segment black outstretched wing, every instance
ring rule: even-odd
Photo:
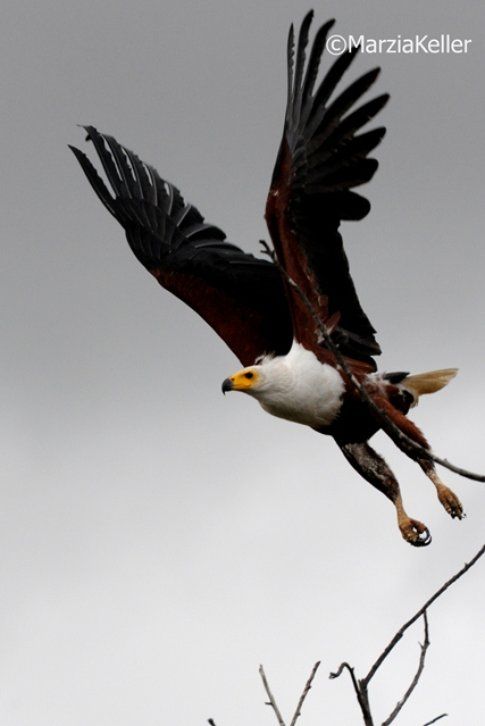
[[[360,305],[350,274],[347,260],[338,230],[341,220],[359,220],[370,210],[370,203],[351,189],[370,180],[377,168],[377,161],[367,157],[384,136],[385,128],[360,133],[362,127],[379,112],[388,100],[388,94],[382,95],[359,106],[361,97],[375,81],[380,69],[372,70],[355,81],[338,96],[333,95],[342,77],[355,55],[355,51],[344,53],[334,62],[315,90],[320,61],[333,20],[322,26],[316,34],[306,63],[306,49],[313,12],[304,18],[300,29],[295,60],[293,26],[288,41],[288,94],[283,137],[277,158],[266,208],[266,217],[279,262],[288,274],[307,296],[323,321],[331,321],[335,340],[344,354],[355,360],[354,369],[371,370],[376,367],[372,356],[381,352],[374,335],[375,331]],[[321,360],[330,360],[330,353],[319,342],[319,333],[299,292],[289,285],[295,337],[318,355]]]
[[[266,353],[285,354],[291,346],[292,329],[287,300],[279,271],[268,261],[256,258],[224,240],[226,235],[218,228],[207,223],[195,207],[185,203],[177,188],[160,178],[155,169],[139,160],[135,154],[117,143],[113,137],[101,134],[92,126],[85,129],[97,152],[112,191],[107,187],[86,155],[77,148],[71,147],[94,190],[104,205],[124,228],[129,245],[136,256],[160,284],[188,304],[210,324],[245,366],[252,364],[257,357]]]

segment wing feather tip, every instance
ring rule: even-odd
[[[312,7],[306,14],[302,22],[302,25],[311,23],[314,17],[314,10]]]

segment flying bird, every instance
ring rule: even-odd
[[[107,184],[83,151],[70,146],[100,201],[124,228],[130,249],[160,285],[185,302],[213,328],[242,363],[243,369],[223,380],[222,392],[240,391],[256,399],[267,413],[307,426],[333,438],[352,467],[367,481],[387,496],[394,505],[402,537],[414,546],[428,545],[431,539],[428,527],[405,512],[398,482],[385,460],[368,444],[369,440],[382,426],[382,419],[362,398],[355,381],[400,432],[427,451],[431,451],[425,436],[406,415],[422,395],[439,391],[456,373],[456,368],[411,375],[406,372],[378,373],[375,358],[381,351],[372,325],[362,308],[352,280],[339,229],[342,221],[363,219],[371,209],[368,200],[353,190],[372,179],[379,163],[369,156],[385,135],[385,127],[361,131],[387,104],[388,94],[361,101],[376,80],[380,69],[372,69],[341,90],[341,79],[356,56],[356,48],[339,56],[324,74],[318,71],[333,19],[318,28],[307,54],[313,11],[308,12],[300,26],[297,41],[291,25],[287,46],[287,98],[283,132],[264,213],[274,248],[274,259],[258,258],[227,241],[223,231],[207,221],[192,204],[185,202],[179,190],[116,140],[90,126],[84,127],[102,165]],[[436,488],[439,500],[451,517],[461,519],[464,511],[457,496],[441,481],[430,458],[404,445],[397,437],[393,441],[419,465]],[[344,367],[339,362],[336,351],[344,358]]]

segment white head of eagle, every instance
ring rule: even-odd
[[[329,426],[337,416],[341,408],[344,389],[344,383],[340,374],[335,368],[318,360],[315,354],[295,341],[290,351],[286,356],[265,356],[255,365],[244,368],[225,380],[222,385],[222,392],[239,391],[249,394],[258,400],[264,410],[278,417],[313,427]]]

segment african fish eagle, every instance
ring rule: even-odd
[[[353,284],[339,229],[342,220],[361,220],[371,210],[368,200],[352,190],[372,179],[379,163],[368,155],[377,147],[386,132],[384,127],[360,131],[387,104],[388,93],[361,103],[361,98],[375,82],[380,69],[372,69],[339,92],[340,80],[356,55],[356,48],[339,56],[317,84],[320,63],[333,19],[321,26],[315,34],[307,60],[306,54],[313,11],[302,20],[295,52],[294,31],[291,25],[287,47],[287,99],[283,132],[267,200],[265,216],[274,247],[276,263],[255,257],[227,241],[224,232],[206,221],[195,207],[185,202],[179,190],[112,137],[87,126],[87,138],[93,143],[110,187],[106,185],[84,152],[70,146],[99,199],[123,227],[132,252],[162,286],[184,301],[207,322],[232,350],[245,368],[224,380],[222,391],[241,391],[255,398],[265,411],[332,436],[353,468],[394,503],[401,535],[412,545],[421,546],[432,540],[425,524],[406,515],[398,483],[387,463],[367,443],[383,423],[365,402],[321,334],[322,324],[331,332],[331,340],[344,357],[347,368],[377,406],[400,431],[429,452],[428,441],[406,414],[422,395],[442,389],[457,372],[453,368],[416,375],[405,373],[378,373],[374,357],[380,353],[374,329],[361,306]],[[418,463],[435,486],[439,500],[451,517],[461,519],[464,513],[458,498],[440,479],[430,458],[409,450],[397,438],[394,443]]]

